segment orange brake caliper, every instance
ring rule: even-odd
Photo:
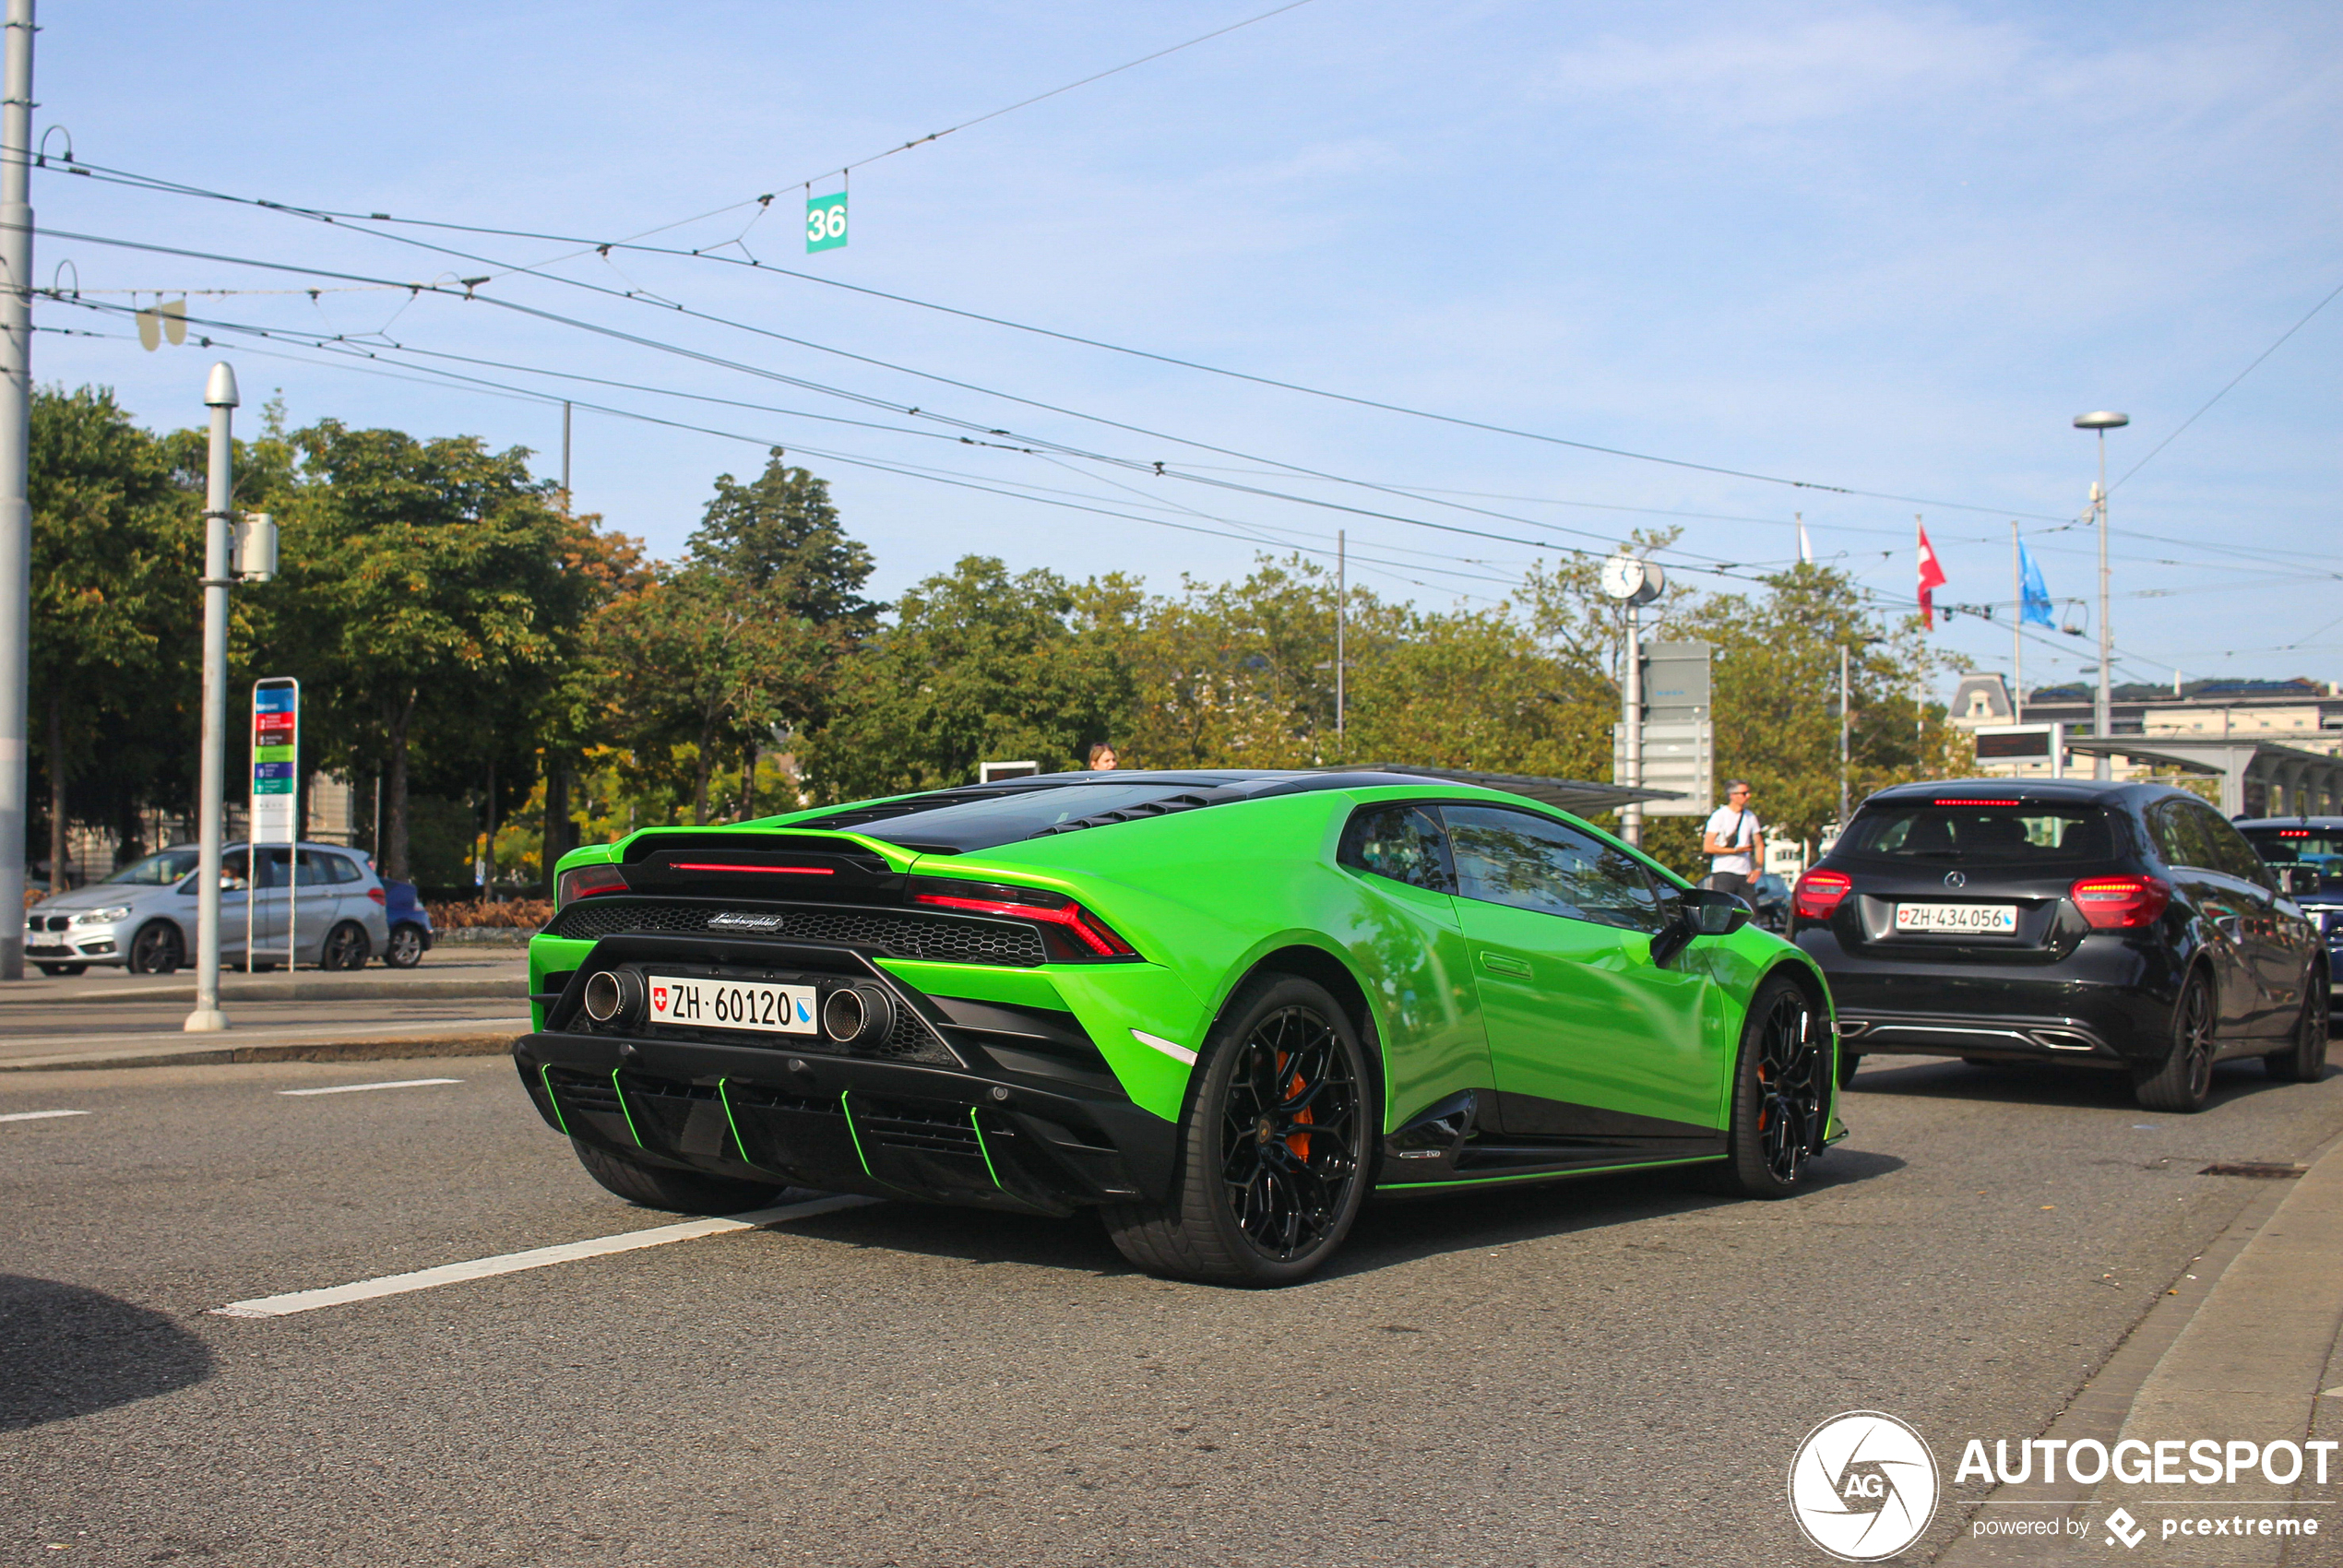
[[[1294,1133],[1287,1135],[1284,1142],[1296,1158],[1306,1162],[1309,1157],[1311,1134],[1307,1133]],[[1286,1091],[1289,1096],[1300,1095],[1304,1087],[1303,1080],[1297,1072]],[[1314,1114],[1308,1107],[1296,1113],[1295,1122],[1307,1124],[1314,1123]],[[1282,1073],[1290,1058],[1287,1053],[1279,1052],[1277,1068]]]

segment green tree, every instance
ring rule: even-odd
[[[1129,711],[1132,682],[1121,650],[1124,620],[1136,600],[1136,585],[1116,577],[1078,589],[1046,569],[1012,576],[998,558],[969,556],[903,595],[894,621],[839,667],[828,721],[811,736],[802,754],[807,783],[820,800],[838,800],[968,783],[982,759],[1035,759],[1046,772],[1074,766],[1090,742],[1112,738]]]
[[[868,549],[844,533],[824,481],[786,462],[776,448],[759,478],[746,484],[721,474],[683,562],[658,569],[648,583],[608,606],[596,642],[615,683],[621,726],[638,756],[657,772],[689,764],[695,821],[711,818],[710,784],[722,756],[741,755],[743,780],[753,777],[756,754],[771,738],[817,727],[826,717],[835,668],[874,630],[882,608],[861,594],[873,568]]]
[[[399,878],[408,873],[408,799],[412,755],[422,734],[440,760],[492,754],[533,709],[562,648],[561,628],[584,615],[592,587],[565,551],[574,527],[556,506],[553,486],[529,476],[526,448],[495,453],[473,436],[422,440],[391,430],[356,430],[326,419],[289,438],[299,464],[273,505],[284,532],[284,575],[266,594],[270,616],[257,645],[303,676],[322,754],[351,778],[381,768],[385,788],[385,874]]]
[[[200,529],[164,445],[132,422],[108,388],[85,386],[70,393],[54,386],[37,391],[30,413],[30,497],[32,518],[31,694],[41,768],[48,778],[52,877],[63,875],[69,821],[112,819],[126,850],[138,849],[137,810],[154,796],[183,797],[193,707]],[[77,812],[73,782],[102,759],[92,778],[99,797]]]

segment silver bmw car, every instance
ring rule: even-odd
[[[220,919],[222,964],[240,968],[292,963],[356,970],[389,945],[385,888],[363,851],[328,845],[249,847],[238,842],[223,849]],[[78,974],[92,966],[125,967],[133,973],[163,974],[191,965],[196,951],[198,849],[180,845],[149,855],[95,883],[42,899],[26,914],[26,959],[51,976]]]

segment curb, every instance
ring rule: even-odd
[[[492,1033],[453,1036],[411,1036],[387,1039],[291,1042],[169,1052],[92,1053],[0,1063],[0,1073],[78,1071],[292,1062],[333,1062],[509,1054],[519,1037],[516,1034]]]
[[[2323,1381],[2343,1331],[2343,1274],[2333,1263],[2343,1230],[2343,1136],[2321,1146],[2302,1175],[2254,1198],[2185,1268],[2041,1435],[2066,1442],[2095,1438],[2110,1447],[2125,1437],[2306,1438],[2315,1421]],[[1931,1561],[1939,1568],[2074,1562],[2078,1540],[2098,1550],[2094,1537],[1980,1538],[1958,1534]],[[2239,1568],[2278,1563],[2289,1542],[2259,1536],[2214,1548],[2177,1539],[2159,1543],[2159,1562],[2194,1562],[2200,1559]],[[2075,1485],[2005,1484],[1969,1503],[1962,1527],[1988,1503],[2076,1497]],[[2057,1513],[2091,1521],[2105,1511],[2110,1483],[2081,1488],[2082,1500]],[[2268,1488],[2274,1498],[2294,1499],[2302,1488]],[[2322,1528],[2343,1528],[2343,1519],[2321,1516]],[[2228,1500],[2206,1499],[2207,1512]]]

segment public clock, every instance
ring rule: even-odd
[[[1600,574],[1600,586],[1608,597],[1635,604],[1648,603],[1659,596],[1664,588],[1664,572],[1659,564],[1631,555],[1620,554],[1608,558],[1603,564]]]

